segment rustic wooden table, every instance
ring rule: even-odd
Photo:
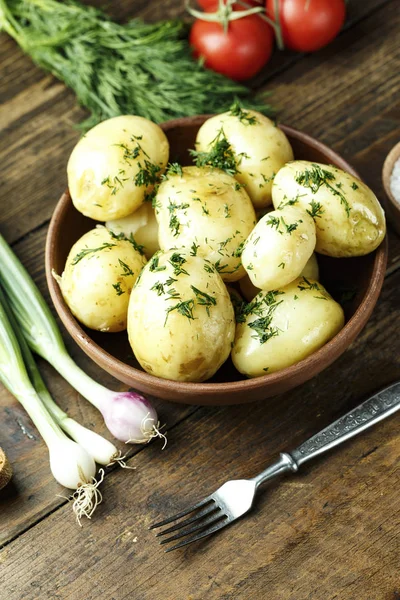
[[[382,295],[367,327],[348,351],[330,369],[297,390],[253,406],[218,408],[187,407],[155,401],[168,426],[169,442],[163,453],[158,442],[133,449],[129,462],[137,471],[110,470],[103,484],[104,501],[92,521],[77,527],[70,508],[50,473],[46,449],[26,414],[9,393],[0,388],[0,445],[5,448],[14,467],[14,481],[0,496],[0,600],[159,600],[307,600],[391,600],[400,599],[400,514],[399,437],[400,415],[396,415],[293,477],[262,493],[252,515],[212,539],[172,554],[164,554],[146,526],[212,490],[226,478],[251,475],[264,467],[277,453],[300,441],[357,404],[363,396],[400,377],[400,242],[389,232],[390,258]],[[272,102],[280,109],[281,120],[319,138],[347,158],[381,197],[381,166],[388,151],[400,138],[400,13],[398,0],[351,0],[348,25],[335,42],[315,55],[303,56],[285,53],[277,58],[258,79],[258,87],[273,90]],[[1,100],[0,125],[0,228],[48,298],[44,273],[44,245],[48,223],[56,201],[66,185],[66,160],[79,135],[73,127],[83,116],[70,90],[32,65],[8,36],[0,35]],[[40,362],[46,381],[60,404],[86,424],[106,433],[99,415],[52,370]],[[139,15],[153,19],[182,14],[183,0],[157,2],[120,0],[112,3],[112,14],[117,18]],[[65,335],[68,347],[79,364],[100,381],[111,384],[110,378],[90,362]]]

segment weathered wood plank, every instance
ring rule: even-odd
[[[364,395],[400,377],[400,340],[391,333],[400,327],[397,290],[400,283],[400,271],[387,279],[383,293],[371,320],[361,336],[332,367],[297,390],[251,407],[202,408],[175,428],[168,447],[161,456],[156,447],[150,447],[133,459],[138,470],[128,479],[119,470],[109,474],[104,485],[105,500],[96,518],[81,529],[73,526],[68,506],[62,507],[5,548],[0,556],[3,578],[2,591],[7,600],[103,598],[146,600],[264,598],[286,598],[290,600],[362,598],[366,600],[392,599],[398,585],[398,555],[400,548],[399,450],[397,440],[399,416],[395,416],[305,468],[302,474],[287,479],[261,493],[253,514],[209,540],[165,556],[147,527],[151,522],[200,498],[228,478],[249,476],[260,470],[282,450],[292,447],[359,402]]]
[[[3,105],[0,114],[0,159],[2,166],[2,192],[1,225],[2,231],[10,241],[14,241],[48,220],[55,205],[66,185],[66,164],[70,153],[80,134],[72,126],[82,120],[84,112],[77,107],[74,95],[62,85],[36,68],[8,37],[2,34],[0,38],[0,58],[1,72],[0,101]],[[134,15],[154,20],[183,15],[183,4],[177,0],[170,0],[167,4],[140,2],[131,3],[125,0],[110,4],[110,14],[115,18],[122,20]],[[387,4],[387,0],[367,0],[363,2],[353,2],[350,12],[350,24],[361,21],[370,13]],[[275,61],[267,66],[266,72],[274,75],[294,62],[293,55],[285,53],[276,57]],[[333,45],[310,58],[318,65],[320,61],[337,60],[337,48]],[[317,135],[318,124],[325,124],[325,108],[322,104],[316,112],[315,119],[305,130]],[[375,46],[368,40],[363,40],[363,47],[359,54],[359,60],[368,61]],[[296,103],[291,102],[300,114],[307,105],[306,98],[296,93]],[[282,118],[286,123],[295,124],[296,120],[289,109],[283,106]],[[278,92],[273,98],[274,104],[281,105],[280,83],[278,79],[270,88]],[[303,59],[297,56],[295,63],[287,72],[293,76],[293,70],[297,73],[297,64],[302,64]],[[387,57],[381,56],[375,64],[378,73],[381,68],[381,61],[385,58],[390,63],[390,52]],[[321,81],[315,80],[315,87],[321,87]],[[384,28],[381,33],[382,40],[387,33]],[[282,86],[282,94],[285,95],[285,82]],[[327,138],[327,144],[335,141]],[[350,34],[345,32],[339,39]]]

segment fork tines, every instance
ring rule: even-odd
[[[148,529],[153,529],[167,525],[172,522],[177,521],[174,525],[156,534],[157,538],[176,531],[179,531],[175,535],[161,540],[160,544],[165,544],[185,537],[181,542],[170,547],[165,550],[167,552],[181,547],[205,537],[215,532],[223,527],[227,524],[227,516],[218,505],[213,497],[210,496],[193,506],[162,521],[153,525]],[[182,520],[186,515],[188,518]],[[190,525],[190,528],[185,527]]]

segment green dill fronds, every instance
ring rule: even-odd
[[[73,267],[74,266],[84,258],[90,255],[92,255],[96,253],[105,249],[108,249],[116,246],[116,244],[109,243],[105,242],[103,242],[103,243],[100,247],[94,248],[85,248],[80,251],[74,258],[72,262]]]
[[[172,231],[173,237],[177,237],[179,234],[181,224],[176,215],[174,213],[170,218],[169,223],[169,227]]]
[[[350,213],[351,208],[341,189],[341,185],[337,183],[335,188],[332,183],[335,179],[335,175],[325,169],[322,169],[318,164],[312,163],[311,168],[307,168],[302,172],[296,174],[295,178],[296,182],[305,187],[310,189],[313,194],[317,193],[321,186],[325,185],[330,190],[332,194],[339,197],[340,202],[344,207],[348,218]]]
[[[155,291],[159,297],[165,293],[164,290],[164,284],[161,282],[156,282],[150,289],[152,290],[150,291]]]
[[[192,256],[197,256],[197,252],[200,245],[193,242],[191,247],[190,254]]]
[[[220,169],[232,176],[238,173],[237,162],[234,152],[229,142],[226,137],[222,127],[221,128],[214,139],[209,145],[209,152],[190,150],[189,152],[195,159],[195,163],[197,167],[202,167],[207,166]]]
[[[274,112],[263,97],[253,100],[251,89],[205,68],[201,61],[194,60],[187,38],[188,25],[181,20],[168,20],[148,24],[139,19],[134,19],[125,24],[119,24],[108,19],[104,12],[93,7],[70,0],[0,0],[1,26],[39,66],[52,74],[74,90],[80,105],[88,109],[89,116],[81,128],[88,129],[104,119],[124,114],[140,115],[157,123],[178,117],[220,112],[228,110],[234,98],[238,96],[245,105],[270,115]]]
[[[320,203],[313,200],[309,203],[310,205],[310,210],[306,208],[306,211],[313,219],[320,218],[323,213],[325,212],[321,204],[322,203]]]
[[[174,163],[170,163],[167,168],[166,172],[163,176],[164,179],[167,179],[169,175],[179,175],[181,178],[183,175],[183,171],[182,167],[179,163],[175,162]]]
[[[124,262],[120,259],[118,257],[118,261],[123,270],[123,272],[121,275],[121,276],[125,276],[134,275],[134,273],[130,267]]]
[[[273,337],[278,336],[279,332],[278,328],[274,327],[271,327],[272,315],[268,315],[265,317],[261,317],[252,322],[247,325],[256,332],[252,337],[258,340],[260,344],[263,344]]]
[[[247,316],[255,314],[259,318],[247,324],[255,333],[252,337],[258,340],[260,344],[263,344],[273,337],[279,335],[279,329],[272,326],[273,316],[277,307],[281,304],[282,300],[278,301],[276,297],[285,293],[284,292],[277,290],[269,292],[260,298],[259,295],[251,302],[245,306],[238,322],[245,322]]]
[[[266,225],[270,226],[272,228],[276,228],[278,231],[280,223],[280,219],[272,215],[273,216],[269,216],[266,221]]]
[[[149,160],[144,158],[144,165],[140,162],[138,162],[139,169],[134,178],[134,182],[137,187],[153,185],[159,183],[159,180],[161,168],[159,165],[156,165]]]
[[[166,325],[169,315],[171,312],[176,310],[178,313],[185,317],[189,320],[194,320],[193,310],[194,306],[194,300],[190,298],[190,300],[178,302],[175,306],[169,307],[166,311],[166,316],[164,326]]]
[[[230,108],[229,114],[232,116],[236,116],[243,124],[248,125],[254,125],[258,123],[257,119],[254,115],[250,115],[249,111],[244,110],[238,101],[239,100],[235,100],[235,101]]]
[[[128,238],[123,231],[117,234],[110,229],[106,230],[108,231],[112,239],[125,241],[129,242],[137,252],[143,256],[144,254],[144,245],[139,245],[136,241],[132,233],[131,232]]]
[[[159,266],[159,257],[156,253],[152,258],[148,264],[149,264],[149,269],[151,272],[155,272],[162,271],[166,270],[166,266]]]
[[[209,310],[211,306],[215,306],[217,303],[216,298],[204,292],[203,292],[191,284],[191,288],[195,294],[197,303],[206,307],[206,310],[209,317],[210,315],[210,310]]]
[[[119,296],[125,293],[121,288],[121,283],[119,282],[115,284],[112,284],[112,286],[115,290],[118,297]]]
[[[303,276],[302,279],[297,287],[298,287],[298,289],[302,291],[307,290],[316,290],[320,291],[321,289],[318,284],[317,282],[310,282],[307,278]]]
[[[242,255],[245,242],[245,240],[243,240],[238,246],[235,250],[232,255],[233,257],[240,258]]]
[[[186,270],[182,268],[182,265],[186,263],[187,262],[185,258],[181,255],[178,253],[174,253],[168,262],[170,263],[174,270],[174,275],[178,276],[181,274],[189,275],[189,274]]]

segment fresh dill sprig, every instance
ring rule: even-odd
[[[193,242],[190,251],[190,255],[193,256],[197,256],[197,252],[200,245]]]
[[[221,169],[233,177],[238,171],[236,157],[230,143],[226,137],[222,127],[209,145],[209,151],[203,151],[189,150],[190,154],[195,158],[195,163],[197,167],[207,166]]]
[[[171,256],[170,260],[168,261],[173,268],[174,272],[174,275],[178,276],[181,274],[189,275],[189,273],[181,266],[187,262],[185,258],[181,255],[178,253],[173,253]]]
[[[112,284],[112,287],[115,289],[117,296],[123,295],[125,293],[122,289],[121,287],[121,283],[119,282],[115,284]]]
[[[348,218],[351,210],[349,203],[341,190],[341,185],[337,183],[335,188],[332,183],[335,179],[335,175],[329,171],[321,168],[318,164],[312,163],[311,168],[306,168],[303,172],[297,173],[295,178],[296,182],[304,187],[309,188],[312,192],[314,194],[324,185],[330,190],[332,194],[338,196],[342,205],[343,205]]]
[[[178,302],[175,306],[169,307],[166,311],[166,317],[164,322],[164,326],[166,325],[169,315],[171,312],[176,310],[178,313],[185,317],[189,320],[194,320],[193,312],[194,304],[194,300],[190,298],[190,300]]]
[[[232,105],[229,112],[231,116],[237,116],[242,123],[246,125],[254,125],[258,123],[257,119],[254,115],[250,115],[249,111],[244,110],[238,101],[236,100]]]
[[[81,260],[87,256],[98,252],[102,250],[111,248],[116,246],[116,244],[109,243],[105,242],[102,242],[104,243],[100,246],[96,248],[85,248],[80,251],[74,258],[71,265],[75,266]]]
[[[321,216],[324,212],[324,210],[320,202],[317,202],[313,200],[309,203],[310,205],[310,210],[306,208],[306,212],[314,219],[322,217]]]
[[[273,337],[279,335],[279,329],[272,326],[273,316],[277,307],[281,304],[282,300],[277,301],[277,296],[281,295],[285,292],[275,290],[261,296],[257,295],[253,301],[243,306],[241,313],[237,317],[237,322],[245,322],[247,317],[253,315],[260,317],[247,324],[255,333],[252,337],[258,340],[260,344],[263,344]]]
[[[123,272],[121,275],[121,276],[125,276],[134,275],[134,273],[132,270],[125,262],[118,258],[118,261],[123,270]]]
[[[183,175],[183,171],[182,167],[179,163],[175,162],[174,163],[170,163],[167,168],[166,172],[163,176],[163,179],[168,179],[169,174],[170,175],[179,175],[181,178]]]
[[[198,304],[206,307],[206,310],[209,317],[210,315],[210,310],[209,310],[211,306],[215,306],[217,303],[216,298],[202,291],[195,287],[196,286],[191,285],[191,288],[195,294],[196,298]]]
[[[148,264],[149,264],[149,270],[152,272],[156,272],[166,270],[166,266],[159,266],[159,257],[156,253],[152,258]]]
[[[127,237],[124,232],[116,233],[111,230],[111,229],[107,229],[112,239],[119,240],[128,241],[139,254],[144,255],[144,245],[141,245],[137,243],[132,233]]]
[[[263,97],[254,100],[250,89],[205,68],[201,62],[193,59],[187,36],[188,26],[181,20],[168,20],[148,24],[139,19],[134,19],[125,24],[119,24],[109,19],[102,10],[70,0],[0,0],[1,28],[11,36],[38,66],[50,72],[74,91],[80,105],[88,109],[90,115],[82,125],[82,129],[88,129],[104,119],[123,114],[133,114],[140,115],[158,123],[178,117],[220,112],[228,109],[235,97],[241,98],[244,105],[270,115],[274,112]]]
[[[307,278],[303,276],[301,281],[299,282],[298,289],[302,291],[307,290],[316,290],[320,291],[321,289],[318,284],[317,282],[310,282]]]

